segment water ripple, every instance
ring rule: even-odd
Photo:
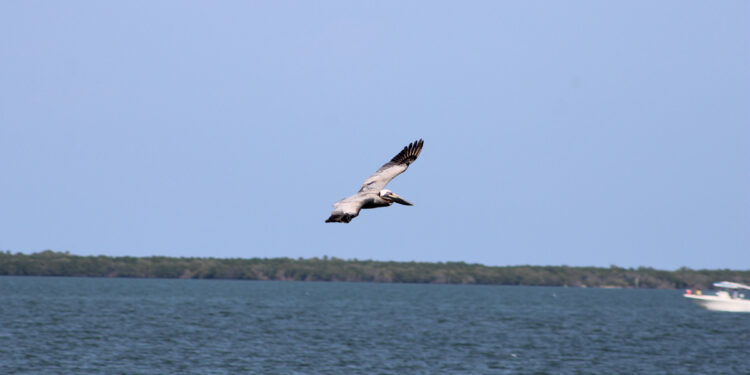
[[[677,291],[438,285],[259,282],[239,281],[0,277],[0,374],[168,374],[227,374],[250,373],[296,374],[502,374],[509,373],[566,374],[695,373],[728,374],[750,373],[750,328],[744,315],[704,311],[683,300]]]

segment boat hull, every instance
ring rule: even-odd
[[[725,298],[714,296],[695,295],[691,294],[685,294],[684,297],[692,300],[700,306],[709,310],[715,311],[738,312],[750,312],[750,300],[740,299]]]

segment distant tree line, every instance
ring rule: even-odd
[[[48,250],[28,255],[20,253],[0,252],[0,275],[11,276],[50,276],[219,279],[312,281],[479,284],[508,285],[639,288],[685,288],[710,289],[713,282],[725,280],[750,284],[750,271],[727,270],[695,270],[684,268],[674,271],[657,270],[649,267],[623,268],[612,266],[608,268],[555,266],[511,266],[495,267],[459,262],[434,263],[416,262],[390,262],[366,260],[345,260],[329,257],[305,259],[278,258],[224,259],[213,258],[137,257],[81,256]]]

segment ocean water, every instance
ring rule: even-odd
[[[750,314],[712,312],[703,310],[681,297],[681,291],[490,286],[190,280],[0,277],[0,374],[750,374]]]

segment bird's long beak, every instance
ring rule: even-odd
[[[393,202],[409,206],[413,206],[414,204],[404,199],[398,195],[394,193],[390,193],[389,197]]]

